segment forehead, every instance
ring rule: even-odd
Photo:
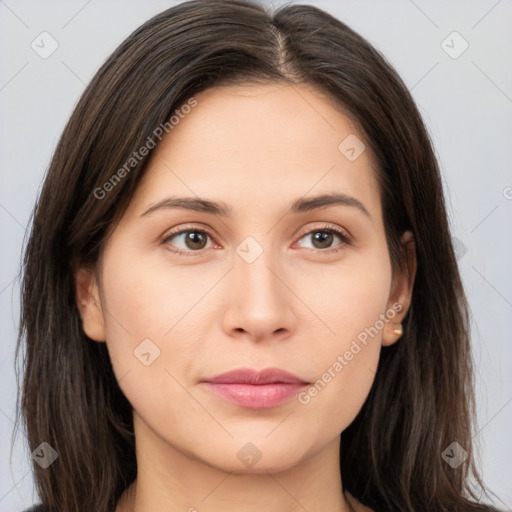
[[[174,126],[167,139],[174,139],[175,143],[195,142],[201,143],[206,149],[209,142],[222,142],[220,149],[230,150],[258,148],[284,153],[290,150],[299,151],[301,146],[304,150],[321,145],[319,139],[323,139],[322,149],[338,150],[339,139],[351,134],[356,134],[362,139],[351,119],[334,106],[334,100],[319,89],[309,84],[294,85],[284,84],[245,84],[210,88],[195,96],[197,106],[186,115],[182,115],[177,126]],[[165,145],[161,144],[156,153]]]
[[[336,191],[362,198],[369,202],[368,209],[380,206],[374,159],[367,146],[356,159],[346,158],[346,140],[359,152],[363,146],[363,137],[349,118],[321,91],[310,85],[256,85],[252,84],[210,88],[196,95],[197,106],[180,116],[179,120],[155,148],[136,198],[138,203],[154,201],[164,194],[196,195],[203,197],[216,197],[229,204],[261,205],[270,201],[292,200],[305,195]]]

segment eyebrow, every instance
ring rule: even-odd
[[[151,206],[145,212],[141,214],[141,217],[148,215],[160,209],[170,209],[177,208],[201,212],[223,217],[230,217],[232,214],[232,208],[223,202],[217,202],[197,197],[169,197]],[[289,213],[300,213],[307,212],[329,206],[340,205],[353,207],[359,210],[363,213],[371,220],[371,215],[365,207],[362,202],[355,198],[341,193],[330,193],[308,198],[299,198],[292,203]]]

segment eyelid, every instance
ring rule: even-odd
[[[352,240],[352,235],[345,229],[338,226],[334,224],[331,224],[327,222],[320,222],[321,225],[317,226],[310,227],[306,229],[299,231],[300,235],[298,235],[299,239],[306,235],[316,231],[323,231],[323,230],[327,231],[331,230],[337,233],[341,236],[349,240]]]
[[[179,234],[190,231],[203,231],[214,238],[210,230],[210,229],[204,226],[195,224],[187,224],[181,225],[175,229],[174,228],[168,231],[163,235],[163,239],[167,239],[171,236]]]

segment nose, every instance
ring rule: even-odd
[[[277,338],[281,340],[291,336],[296,330],[296,313],[294,309],[295,298],[293,293],[288,287],[289,277],[277,258],[273,258],[270,251],[264,251],[256,260],[249,262],[235,253],[233,270],[229,273],[226,292],[227,298],[223,315],[223,329],[230,337],[244,338],[260,342]]]

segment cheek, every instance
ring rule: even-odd
[[[149,258],[140,257],[134,249],[125,251],[118,249],[106,256],[103,271],[103,286],[105,290],[106,316],[108,334],[107,338],[114,342],[133,343],[139,342],[146,338],[163,341],[176,326],[195,302],[202,287],[197,278],[197,271],[177,268],[170,270],[169,265],[157,264]]]
[[[118,243],[115,250],[105,251],[103,268],[104,312],[107,344],[114,371],[122,389],[133,404],[140,399],[148,404],[166,394],[182,390],[172,376],[182,382],[193,367],[204,336],[205,326],[210,318],[217,318],[204,309],[208,302],[199,300],[208,293],[215,276],[210,279],[199,277],[194,266],[169,268],[169,264],[157,263],[141,256]]]
[[[363,404],[373,383],[380,355],[382,332],[388,322],[393,320],[386,312],[391,282],[391,272],[386,259],[376,257],[364,265],[340,269],[332,274],[325,281],[329,288],[318,287],[307,295],[311,308],[323,320],[319,325],[317,339],[321,346],[316,345],[313,350],[309,347],[309,360],[316,373],[314,384],[299,397],[299,402],[318,411],[318,421],[321,421],[321,410],[328,410],[339,423],[334,427],[335,431],[341,431],[351,422]]]
[[[386,258],[381,257],[376,251],[374,257],[367,257],[334,266],[327,272],[320,273],[301,280],[302,287],[297,294],[302,297],[320,321],[316,322],[323,333],[323,339],[328,347],[343,348],[344,344],[357,336],[366,329],[374,325],[380,314],[385,313],[389,297],[391,281],[391,271]]]

